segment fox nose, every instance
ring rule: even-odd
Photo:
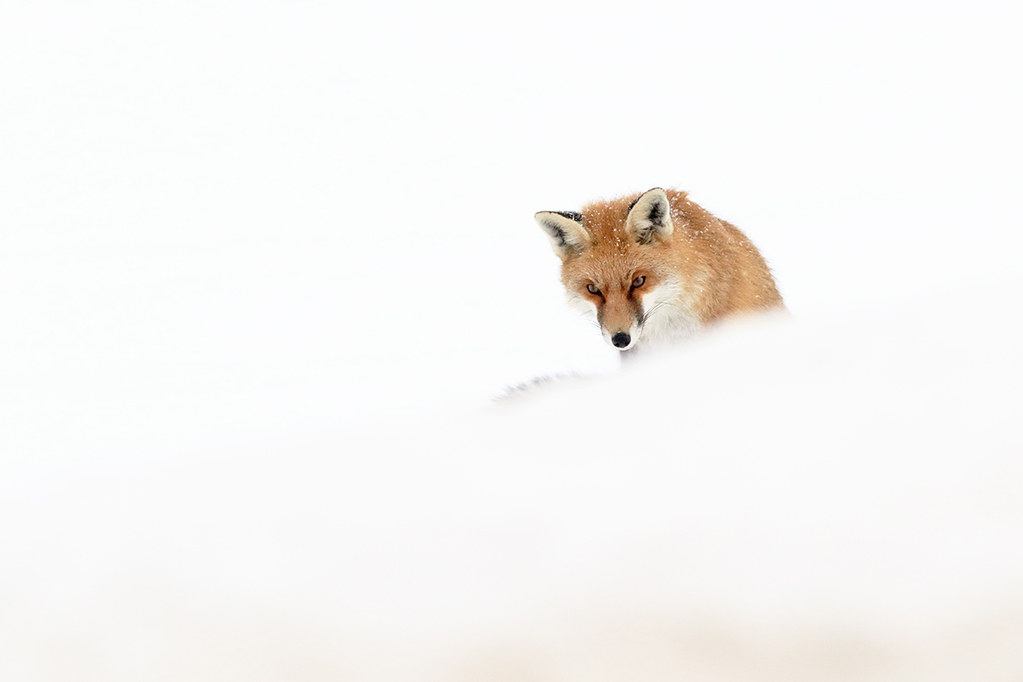
[[[623,348],[627,347],[630,343],[631,339],[629,334],[624,332],[618,332],[612,336],[611,340],[613,345],[617,348]]]

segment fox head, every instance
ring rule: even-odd
[[[679,295],[681,286],[674,268],[670,264],[670,247],[675,231],[670,200],[664,189],[654,188],[638,196],[629,203],[629,198],[587,206],[583,213],[538,211],[535,218],[548,237],[555,253],[562,260],[562,278],[570,303],[595,315],[606,342],[620,351],[630,350],[658,326],[659,319],[672,314],[672,303]]]

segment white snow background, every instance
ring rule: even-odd
[[[1021,9],[1014,3],[653,3],[616,7],[554,1],[509,4],[4,2],[0,20],[0,680],[540,680],[1018,680],[1023,678],[1023,467],[1021,332]],[[732,324],[624,374],[597,332],[564,306],[557,261],[531,215],[656,186],[675,186],[749,234],[771,264],[793,316]],[[490,398],[538,375],[575,373],[575,378],[494,405]]]

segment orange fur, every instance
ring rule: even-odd
[[[582,209],[580,245],[558,254],[563,258],[562,281],[571,297],[580,297],[593,303],[605,334],[628,329],[631,320],[643,321],[645,295],[666,281],[675,282],[679,290],[671,303],[698,328],[735,314],[782,307],[783,303],[768,266],[752,242],[736,227],[716,217],[687,198],[686,192],[652,190],[644,193],[589,204]],[[637,208],[630,217],[630,204],[653,194],[667,197],[673,229],[665,237],[647,238],[649,243],[641,243],[634,228],[629,228],[628,217],[635,225]],[[645,283],[636,289],[631,286],[637,276],[645,276]],[[586,291],[589,284],[601,290],[598,296]],[[574,233],[573,225],[565,223],[570,233]]]

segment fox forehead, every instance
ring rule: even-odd
[[[606,201],[594,202],[584,206],[579,214],[581,222],[592,237],[595,244],[599,243],[603,245],[621,249],[628,245],[631,240],[627,239],[625,233],[625,224],[630,208],[641,195],[637,194]]]
[[[629,245],[620,247],[616,244],[602,244],[596,241],[591,248],[579,256],[563,264],[562,278],[566,286],[578,285],[586,281],[592,281],[602,286],[625,285],[632,280],[638,270],[655,270],[658,264]]]

